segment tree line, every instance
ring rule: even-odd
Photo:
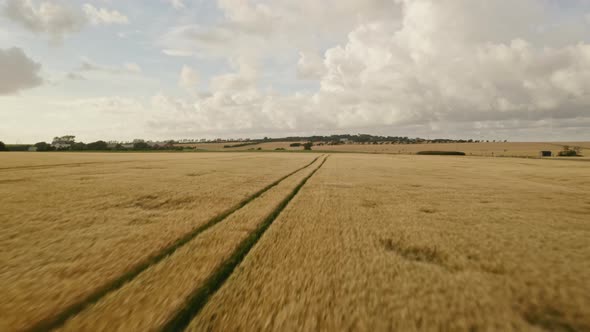
[[[124,144],[120,143],[111,143],[101,140],[88,143],[80,142],[76,142],[75,136],[71,135],[65,135],[67,136],[55,137],[51,143],[43,141],[32,144],[22,144],[8,145],[0,141],[0,151],[35,151],[39,152],[58,151],[125,151],[170,150],[182,150],[187,148],[175,146],[176,142],[172,140],[160,143],[149,143],[138,138],[131,143]]]

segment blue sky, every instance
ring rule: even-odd
[[[364,132],[390,135],[525,140],[590,140],[590,4],[586,1],[529,0],[492,2],[480,0],[328,0],[321,2],[309,0],[182,0],[125,1],[103,0],[0,0],[0,105],[0,140],[11,143],[49,140],[55,135],[73,134],[83,141],[102,139],[110,140],[276,136]]]

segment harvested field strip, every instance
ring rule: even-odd
[[[57,328],[62,325],[70,318],[81,312],[94,303],[98,301],[106,295],[120,288],[152,265],[156,264],[172,254],[178,249],[212,226],[223,220],[252,201],[294,174],[309,167],[321,157],[316,157],[312,162],[284,176],[245,199],[235,206],[218,215],[203,225],[195,229],[175,242],[171,245],[137,265],[133,267],[126,273],[99,288],[92,293],[66,308],[59,314],[41,321],[32,327],[27,331],[44,331]]]
[[[66,323],[61,330],[74,331],[93,329],[101,331],[156,330],[161,329],[176,330],[189,322],[192,317],[231,273],[270,224],[311,176],[319,169],[325,160],[319,161],[315,158],[316,166],[305,169],[289,177],[221,222],[201,234],[164,260],[150,268],[120,289],[111,293]]]

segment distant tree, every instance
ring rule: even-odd
[[[37,150],[35,151],[41,152],[52,151],[53,149],[51,145],[45,142],[39,142],[34,145],[35,146]]]
[[[311,142],[307,142],[303,144],[304,150],[312,150],[313,143]]]
[[[133,144],[133,149],[136,150],[148,150],[150,149],[150,145],[147,143],[142,141],[138,141]]]
[[[77,142],[75,143],[74,143],[70,146],[70,150],[75,151],[82,151],[87,149],[87,145],[85,143],[81,142]]]
[[[108,150],[108,143],[104,141],[100,140],[95,142],[89,143],[86,145],[86,149],[91,150],[97,151],[102,150]]]
[[[290,147],[299,147],[303,144],[299,143],[292,143],[291,142]]]
[[[6,147],[5,145],[1,140],[0,142],[0,151],[6,151]]]
[[[73,144],[75,141],[75,136],[73,135],[66,135],[64,136],[58,137],[54,137],[53,142],[55,144],[59,143],[64,144]]]
[[[561,150],[558,154],[558,156],[567,157],[572,157],[581,156],[581,149],[580,147],[576,147],[570,148],[570,146],[564,146],[562,152]]]

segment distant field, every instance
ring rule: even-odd
[[[578,146],[582,147],[582,153],[586,159],[590,159],[590,142],[526,142],[522,143],[516,142],[493,142],[491,143],[453,143],[431,144],[351,144],[313,146],[314,150],[341,152],[355,152],[376,153],[399,154],[414,154],[421,151],[460,151],[473,156],[516,157],[538,157],[540,151],[552,151],[555,155],[562,150],[564,145],[574,146]],[[215,151],[234,151],[255,150],[259,148],[263,150],[274,150],[278,148],[295,151],[304,149],[301,147],[294,148],[290,147],[291,142],[271,142],[234,148],[224,148],[225,145],[236,143],[207,143],[192,145],[182,145],[185,146],[192,146],[199,149]]]
[[[289,147],[293,142],[272,142],[249,145],[237,147],[233,147],[225,148],[225,146],[232,145],[241,144],[237,142],[232,142],[230,143],[208,143],[186,144],[176,144],[176,146],[192,147],[196,149],[212,151],[223,151],[227,152],[232,151],[238,151],[257,150],[259,147],[263,150],[275,150],[278,148],[282,148],[286,150],[294,151],[299,150],[303,150],[303,147]]]
[[[577,331],[590,330],[590,247],[590,163],[561,160],[343,153],[201,153],[2,153],[0,159],[0,331],[56,331],[243,330],[400,330],[488,330]],[[508,144],[513,150],[533,151],[544,146]],[[281,143],[267,143],[268,150]]]

